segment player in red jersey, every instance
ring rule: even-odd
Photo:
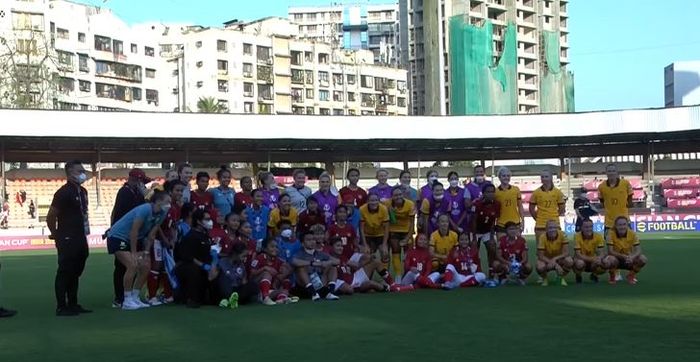
[[[486,275],[481,272],[481,263],[479,253],[478,242],[475,240],[470,240],[469,234],[465,233],[459,235],[459,244],[452,249],[448,256],[448,263],[443,278],[445,289],[453,289],[459,287],[469,287],[481,285],[486,279]]]
[[[284,304],[290,302],[299,301],[289,297],[289,292],[291,285],[289,278],[292,271],[291,267],[278,256],[278,251],[277,242],[272,239],[263,241],[263,251],[250,263],[251,276],[259,285],[261,295],[263,299],[263,304],[268,305]]]
[[[297,231],[299,235],[303,235],[311,232],[311,227],[318,224],[325,225],[325,215],[320,211],[319,206],[319,202],[313,195],[307,199],[307,209],[302,212],[299,216],[297,227]]]
[[[345,249],[342,240],[337,237],[333,237],[329,243],[331,247],[330,254],[340,261],[337,270],[338,274],[336,284],[335,294],[343,294],[350,295],[355,292],[359,292],[363,293],[372,291],[385,292],[389,291],[390,287],[394,282],[390,274],[387,269],[383,268],[383,264],[378,259],[362,265],[347,258],[343,254]],[[375,282],[371,278],[375,272],[383,278],[384,283]]]
[[[180,218],[180,212],[182,204],[182,199],[185,183],[178,180],[165,182],[163,189],[171,195],[172,203],[161,226],[156,239],[153,243],[151,255],[151,265],[149,274],[147,278],[148,299],[148,303],[154,306],[166,303],[171,303],[174,301],[172,288],[165,272],[163,263],[164,253],[171,253],[177,239],[177,223]],[[163,290],[162,298],[157,297],[158,288],[162,286]]]
[[[219,255],[223,257],[229,256],[233,245],[237,241],[238,233],[241,223],[241,216],[232,212],[225,217],[223,228],[215,227],[208,232],[213,245],[219,245],[221,249]]]
[[[217,222],[219,216],[217,211],[214,206],[214,202],[213,195],[207,191],[209,185],[210,177],[207,172],[198,172],[196,175],[196,182],[197,188],[191,192],[190,201],[195,208],[205,210],[209,213],[211,218],[215,221],[215,225],[219,223]]]
[[[443,287],[436,282],[440,277],[440,273],[432,273],[432,256],[428,247],[429,243],[426,234],[419,234],[416,239],[415,246],[409,250],[405,257],[404,264],[405,273],[400,282],[392,287],[392,291],[403,291],[414,287],[421,288],[428,288],[437,289]]]
[[[332,240],[338,237],[341,241],[343,246],[343,251],[342,255],[346,260],[350,260],[356,252],[359,252],[359,239],[355,230],[354,227],[347,222],[348,211],[346,206],[340,204],[336,209],[335,224],[330,225],[326,233],[326,240]],[[328,245],[333,249],[334,245]]]
[[[260,251],[256,241],[252,239],[252,227],[249,222],[244,220],[241,223],[238,233],[238,238],[235,242],[240,242],[244,243],[247,247],[248,253],[245,260],[246,267],[250,270],[250,265],[255,258],[257,257],[257,253]],[[260,245],[261,250],[262,245]]]
[[[242,213],[248,206],[252,206],[254,201],[252,197],[253,186],[253,182],[252,178],[248,176],[243,176],[240,180],[241,191],[235,194],[234,199],[234,212],[238,214]]]
[[[368,199],[368,195],[365,190],[358,186],[360,175],[360,171],[355,168],[350,168],[347,173],[346,176],[350,184],[338,190],[342,200],[353,199],[353,206],[357,209],[366,203]]]
[[[487,252],[487,257],[489,268],[489,277],[493,272],[491,267],[496,257],[497,244],[496,246],[495,227],[497,218],[500,213],[500,204],[495,198],[496,189],[494,185],[489,183],[483,187],[482,193],[482,197],[473,203],[473,214],[471,230],[473,231],[473,238],[476,242],[476,247],[479,248],[483,242],[486,246]]]
[[[499,240],[499,245],[493,265],[494,272],[498,274],[501,281],[505,281],[509,274],[517,272],[518,284],[525,286],[527,277],[532,273],[532,268],[528,260],[528,248],[525,239],[520,234],[520,226],[512,222],[508,222],[505,226],[506,230],[506,235]]]

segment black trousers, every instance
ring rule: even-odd
[[[78,299],[79,279],[83,272],[85,267],[86,261],[89,255],[89,248],[85,235],[76,237],[61,237],[56,240],[56,245],[58,257],[58,266],[55,279],[55,292],[57,308],[73,307],[78,305]]]
[[[179,295],[183,301],[191,300],[201,304],[210,304],[210,300],[209,296],[210,292],[210,284],[207,272],[202,269],[193,262],[186,262],[177,266],[175,271],[180,284],[179,289]]]
[[[123,303],[124,299],[124,276],[126,272],[126,267],[118,260],[115,255],[114,262],[113,280],[114,294],[114,300],[119,303]]]
[[[231,295],[234,292],[238,293],[239,297],[238,302],[239,305],[243,305],[255,302],[258,300],[259,293],[260,293],[258,284],[252,281],[251,281],[246,284],[241,285],[237,287],[227,288],[219,290],[219,300],[224,299],[228,299]]]

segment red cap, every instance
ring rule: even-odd
[[[143,170],[138,168],[135,168],[130,171],[128,177],[137,179],[145,184],[152,182],[152,179],[148,178]]]

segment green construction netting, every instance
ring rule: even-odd
[[[496,114],[517,114],[517,50],[516,27],[514,23],[509,23],[504,32],[503,52],[498,62],[494,65],[493,52],[493,24],[488,20],[482,28],[466,23],[464,15],[450,17],[449,23],[451,87],[450,104],[450,114],[455,115]]]
[[[574,112],[575,108],[574,97],[574,82],[573,73],[566,71],[562,71],[560,60],[560,33],[551,31],[542,31],[542,37],[546,63],[540,83],[540,110],[542,113],[561,112]]]

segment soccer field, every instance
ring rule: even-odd
[[[700,274],[694,267],[700,253],[700,234],[677,235],[642,239],[642,247],[650,261],[635,287],[622,283],[612,287],[606,283],[575,285],[571,274],[569,287],[554,285],[544,288],[532,282],[526,287],[509,286],[492,289],[471,289],[351,296],[336,302],[301,302],[295,305],[242,307],[234,311],[208,307],[193,311],[180,306],[167,306],[129,312],[110,309],[112,258],[100,251],[93,251],[81,286],[81,303],[96,312],[72,318],[54,317],[53,281],[56,261],[55,255],[44,253],[5,253],[2,257],[0,301],[7,307],[20,310],[18,316],[0,320],[0,362],[61,361],[281,361],[484,361],[488,360],[537,361],[699,361],[700,356]]]

